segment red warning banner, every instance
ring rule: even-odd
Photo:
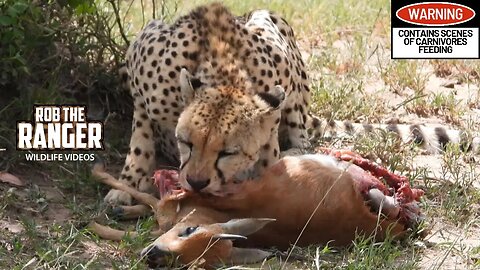
[[[479,34],[480,18],[478,14],[479,9],[479,5],[475,2],[470,3],[465,1],[461,3],[451,2],[432,2],[410,1],[392,1],[392,47],[392,59],[478,59],[480,54],[479,43]]]
[[[474,18],[476,14],[472,8],[463,5],[452,3],[418,3],[403,7],[396,12],[396,15],[399,19],[412,24],[426,26],[445,26],[454,25],[466,22]]]

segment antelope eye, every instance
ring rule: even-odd
[[[179,237],[184,237],[188,236],[194,232],[198,229],[198,226],[194,226],[196,227],[187,227],[180,235],[179,233]]]

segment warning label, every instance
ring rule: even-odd
[[[479,43],[479,25],[480,21],[476,13],[475,5],[470,6],[466,6],[465,3],[459,4],[451,2],[438,2],[392,1],[392,58],[397,59],[405,58],[416,59],[430,59],[434,58],[439,59],[451,58],[460,59],[478,59],[480,50]]]

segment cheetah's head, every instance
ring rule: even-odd
[[[183,187],[189,190],[199,191],[220,196],[225,195],[222,185],[248,175],[247,172],[253,172],[262,166],[260,157],[265,145],[274,140],[278,140],[278,125],[280,121],[280,113],[285,97],[285,91],[279,85],[267,93],[250,94],[244,89],[239,89],[233,86],[207,86],[189,74],[186,70],[182,69],[180,79],[182,98],[185,106],[177,124],[176,131],[181,163],[180,182]]]

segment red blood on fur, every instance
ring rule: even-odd
[[[155,170],[153,178],[154,178],[154,182],[158,189],[159,190],[160,198],[162,198],[166,195],[172,192],[173,190],[178,189],[179,182],[178,181],[178,171],[174,170],[170,170],[163,169],[159,170]]]
[[[395,174],[384,167],[374,162],[362,157],[358,154],[348,150],[336,150],[332,149],[322,148],[321,150],[326,153],[335,157],[340,160],[351,162],[356,165],[369,172],[376,178],[382,178],[386,181],[387,185],[395,190],[395,195],[397,199],[400,203],[408,203],[414,201],[414,200],[419,201],[420,197],[424,195],[424,191],[419,189],[413,189],[411,188],[407,177]]]
[[[424,194],[424,190],[412,188],[411,187],[407,177],[395,174],[384,167],[359,155],[360,154],[347,150],[339,150],[324,148],[319,149],[325,153],[335,157],[339,160],[347,161],[354,164],[371,174],[372,178],[368,178],[363,174],[359,172],[351,173],[355,180],[360,183],[358,188],[362,194],[372,188],[377,188],[382,191],[385,195],[394,196],[400,207],[400,211],[399,218],[406,222],[413,222],[413,219],[420,214],[420,210],[415,201],[419,201]],[[393,194],[387,190],[379,178],[384,179],[387,185],[394,190]]]

